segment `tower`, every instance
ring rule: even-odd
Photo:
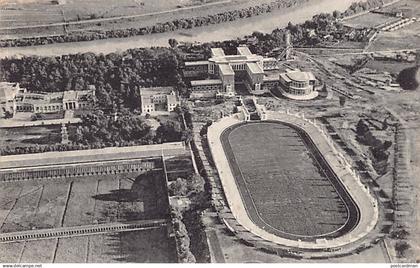
[[[417,50],[416,53],[416,66],[414,67],[415,71],[415,82],[417,86],[417,89],[420,89],[420,50]]]
[[[285,60],[289,60],[291,59],[291,55],[293,47],[291,40],[291,35],[289,30],[288,29],[285,35],[286,48],[285,51]]]
[[[68,135],[67,128],[63,122],[61,129],[61,143],[64,144],[68,144],[69,142],[69,137]]]

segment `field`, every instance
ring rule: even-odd
[[[2,26],[0,30],[0,39],[55,35],[73,32],[139,28],[173,20],[204,16],[240,9],[271,2],[272,0],[182,0],[172,0],[168,1],[162,0],[127,0],[119,1],[117,6],[114,1],[108,0],[85,1],[79,0],[67,0],[67,4],[56,6],[48,4],[35,4],[35,8],[30,5],[16,5],[0,10],[0,18]],[[188,41],[201,41],[199,42],[236,38],[257,31],[269,32],[278,27],[283,27],[292,19],[294,23],[302,22],[320,12],[331,12],[337,9],[343,11],[349,6],[352,0],[344,0],[332,3],[326,0],[292,0],[292,5],[287,8],[275,10],[271,13],[260,16],[227,23],[220,27],[216,25],[206,26],[206,30],[194,29],[187,29],[173,33],[159,34],[164,42],[155,40],[151,41],[149,36],[138,36],[133,39],[145,40],[148,45],[152,42],[154,46],[159,45],[166,45],[169,38]],[[130,47],[138,47],[138,40],[135,45]],[[31,28],[24,28],[29,24]],[[69,21],[71,25],[65,26]]]
[[[209,0],[205,1],[193,0],[121,0],[117,2],[110,0],[92,0],[88,1],[80,0],[67,0],[65,4],[55,5],[48,0],[42,0],[26,1],[26,3],[11,4],[16,1],[10,0],[0,4],[3,8],[0,12],[2,20],[2,27],[15,26],[22,26],[31,25],[31,23],[42,24],[57,23],[67,21],[71,21],[84,20],[96,18],[105,18],[128,15],[145,14],[155,12],[160,12],[184,7],[200,5],[207,3],[217,2],[219,0]]]
[[[20,4],[4,4],[0,12],[1,25],[0,29],[2,38],[54,35],[61,35],[69,32],[102,30],[107,29],[122,29],[134,27],[142,27],[168,21],[175,19],[220,12],[226,8],[236,8],[237,5],[251,6],[253,1],[247,0],[242,0],[236,1],[235,5],[231,4],[232,0],[124,0],[116,2],[109,0],[95,0],[91,1],[75,0],[67,0],[65,4],[59,5],[54,5],[49,1],[32,1],[32,3]],[[70,22],[73,24],[63,27],[66,22]],[[28,26],[32,28],[24,28]]]
[[[104,223],[119,222],[147,219],[161,219],[167,217],[167,204],[161,175],[148,173],[141,174],[137,173],[95,176],[83,178],[69,179],[40,180],[25,182],[1,183],[0,192],[0,232],[8,232],[48,228],[75,226]]]
[[[398,20],[398,18],[388,16],[380,14],[373,13],[369,13],[353,18],[344,21],[344,25],[350,27],[359,29],[364,28],[372,28],[381,24],[390,22]]]
[[[61,142],[61,126],[39,126],[41,127],[19,128],[0,128],[0,148],[4,148],[7,146],[11,148],[22,146],[27,146],[35,144],[53,144]]]
[[[77,237],[42,240],[0,244],[0,262],[3,263],[35,263],[108,263],[122,262],[149,263],[167,263],[176,262],[176,258],[175,243],[173,239],[167,237],[167,231],[165,227],[147,230],[97,235]]]
[[[420,48],[420,21],[411,24],[403,28],[396,31],[390,32],[381,32],[378,37],[369,48],[369,51],[399,50],[410,49],[416,49]],[[420,3],[419,6],[420,9]]]
[[[354,217],[354,205],[335,177],[328,171],[326,166],[315,153],[313,148],[308,145],[306,139],[302,138],[301,133],[290,127],[279,123],[255,123],[234,126],[222,134],[222,142],[226,152],[244,203],[250,217],[255,223],[267,231],[280,236],[295,239],[310,240],[321,237],[332,237],[340,235],[352,228],[357,221]]]
[[[407,68],[413,67],[414,63],[403,62],[391,61],[375,60],[371,60],[363,67],[369,68],[375,70],[379,72],[387,72],[396,76],[403,70]]]
[[[420,17],[420,8],[419,10],[420,2],[417,0],[403,0],[384,8],[380,9],[380,11],[388,12],[399,11],[403,12],[404,15],[408,17]]]

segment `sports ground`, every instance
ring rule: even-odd
[[[157,171],[125,173],[69,178],[42,179],[8,182],[0,182],[0,234],[80,226],[84,226],[125,223],[139,220],[160,219],[168,219],[168,201],[166,196],[165,181],[162,170]],[[153,228],[124,232],[112,232],[89,235],[0,243],[0,252],[6,252],[0,258],[0,262],[18,263],[23,262],[95,262],[176,262],[176,253],[175,240],[168,236],[167,226],[158,226]]]
[[[320,238],[334,238],[349,232],[357,225],[359,218],[358,209],[344,187],[323,158],[306,133],[298,128],[281,122],[257,122],[236,124],[226,129],[221,136],[221,141],[238,188],[249,217],[258,226],[268,232],[284,238],[297,240],[310,241]]]

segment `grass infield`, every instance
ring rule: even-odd
[[[273,234],[290,239],[300,239],[304,241],[311,241],[321,238],[331,238],[340,236],[350,231],[357,225],[359,218],[359,210],[339,180],[324,159],[308,135],[302,129],[283,123],[269,121],[237,124],[225,130],[220,137],[237,185],[248,214],[250,218],[256,225]]]

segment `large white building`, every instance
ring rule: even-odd
[[[188,78],[203,78],[205,79],[191,81],[191,98],[213,97],[219,95],[231,97],[235,95],[235,84],[243,84],[247,88],[249,92],[255,95],[260,95],[282,87],[284,88],[279,91],[286,97],[294,99],[311,99],[317,96],[314,86],[315,82],[315,78],[311,72],[301,72],[298,70],[290,70],[285,73],[279,72],[279,64],[276,58],[266,58],[262,56],[254,54],[245,46],[241,46],[237,48],[237,55],[225,55],[224,51],[220,48],[211,48],[211,57],[206,61],[186,62],[184,69],[184,76]]]
[[[21,88],[18,83],[0,82],[0,117],[4,117],[7,113],[9,116],[13,116],[18,112],[45,113],[51,113],[69,110],[74,110],[88,108],[94,104],[95,89],[92,85],[89,90],[79,91],[67,91],[50,93],[38,92],[28,92],[25,88]]]
[[[176,107],[180,105],[180,100],[178,96],[172,87],[155,87],[151,88],[141,88],[140,91],[141,113],[143,114],[166,113],[172,112]]]

